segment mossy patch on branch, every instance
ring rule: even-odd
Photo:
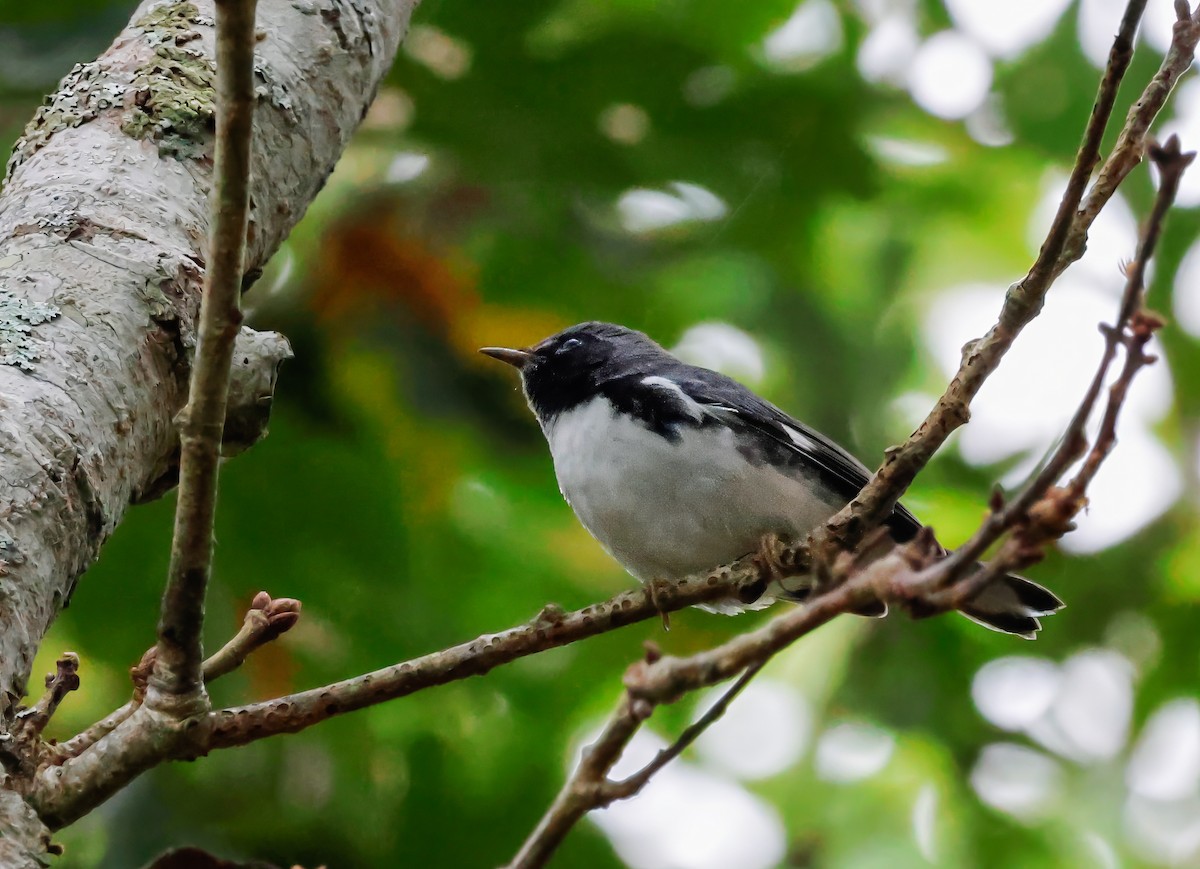
[[[134,24],[145,31],[154,50],[154,56],[136,71],[133,86],[133,103],[121,130],[135,138],[152,138],[158,142],[160,154],[184,157],[198,157],[204,154],[215,124],[215,63],[201,51],[188,48],[189,44],[200,38],[196,25],[211,25],[211,20],[200,15],[194,4],[186,2],[156,6]]]

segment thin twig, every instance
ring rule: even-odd
[[[761,670],[766,662],[759,662],[748,668],[699,719],[685,729],[671,745],[659,751],[653,759],[637,772],[619,781],[612,781],[608,776],[639,727],[652,713],[653,705],[626,692],[596,742],[586,749],[579,765],[506,869],[536,869],[546,864],[574,825],[591,810],[605,807],[617,800],[630,798],[640,792],[655,774],[677,757],[726,712],[731,703]],[[655,648],[647,653],[647,661],[657,661],[661,656]]]
[[[575,824],[592,809],[606,804],[602,790],[608,774],[653,707],[623,692],[617,709],[608,721],[596,741],[584,749],[579,765],[560,791],[552,804],[506,869],[529,869],[544,866]]]
[[[78,689],[80,682],[78,672],[80,660],[75,652],[64,652],[56,662],[56,672],[45,675],[45,693],[34,706],[19,713],[17,717],[22,735],[31,738],[39,736],[47,725],[67,693]]]
[[[602,603],[569,613],[549,606],[529,623],[343,681],[267,701],[210,712],[211,732],[207,742],[210,748],[231,747],[260,739],[268,733],[296,732],[331,717],[442,684],[485,673],[510,661],[699,603],[737,596],[740,588],[760,584],[761,569],[756,556],[750,556],[711,575],[660,588],[653,596],[643,589],[626,591]]]
[[[854,500],[812,536],[820,557],[829,558],[831,548],[854,546],[864,533],[884,519],[913,479],[954,430],[969,420],[969,404],[1025,326],[1036,316],[1054,279],[1082,254],[1090,226],[1128,172],[1141,159],[1147,128],[1161,109],[1181,74],[1190,68],[1200,36],[1200,13],[1190,14],[1185,3],[1176,3],[1180,21],[1175,25],[1172,44],[1159,69],[1130,112],[1116,144],[1085,201],[1080,202],[1081,187],[1090,176],[1122,76],[1128,66],[1136,28],[1146,0],[1131,0],[1126,9],[1068,185],[1037,260],[1026,276],[1010,288],[996,325],[983,337],[969,344],[957,373],[929,415],[903,445],[889,449],[882,466]]]
[[[1163,147],[1152,143],[1148,149],[1161,177],[1153,208],[1144,225],[1135,259],[1126,268],[1126,283],[1114,325],[1102,327],[1106,345],[1096,372],[1055,451],[1021,493],[1006,505],[999,502],[969,540],[949,557],[932,568],[918,591],[932,587],[947,590],[925,600],[937,607],[954,608],[972,599],[991,581],[1038,559],[1045,544],[1069,530],[1071,521],[1086,503],[1086,489],[1115,444],[1117,421],[1132,381],[1140,369],[1154,361],[1144,350],[1162,321],[1143,309],[1146,269],[1157,248],[1168,211],[1173,204],[1183,173],[1193,160],[1195,153],[1183,153],[1177,136],[1172,136]],[[1086,428],[1119,348],[1125,348],[1125,364],[1109,390],[1109,397],[1097,436],[1089,452]],[[1009,529],[1019,530],[984,570],[971,572],[979,557]],[[1065,490],[1052,488],[1073,463],[1088,452],[1080,470]],[[966,582],[947,588],[971,571]]]
[[[179,416],[181,444],[179,489],[168,579],[158,629],[158,653],[146,700],[150,706],[183,717],[209,708],[202,675],[202,631],[206,590],[211,570],[217,479],[234,344],[242,321],[240,301],[249,208],[250,157],[255,88],[254,76],[255,0],[215,0],[217,88],[216,135],[211,225],[197,345],[187,404]]]
[[[244,617],[240,631],[204,662],[202,670],[205,686],[236,669],[256,650],[291,629],[300,618],[301,602],[288,598],[275,599],[263,590],[256,595]],[[152,647],[131,673],[135,684],[135,695],[133,699],[70,739],[54,747],[50,762],[59,765],[69,758],[77,756],[101,738],[109,734],[141,705],[144,696],[146,677],[153,666],[156,647]]]

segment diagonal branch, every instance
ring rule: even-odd
[[[606,601],[570,613],[550,604],[529,623],[347,680],[276,699],[218,711],[180,721],[135,702],[123,707],[66,743],[66,748],[29,783],[27,797],[47,823],[58,827],[87,813],[145,770],[167,760],[195,757],[215,749],[237,746],[277,734],[296,732],[335,716],[446,683],[483,674],[504,663],[697,604],[734,596],[753,599],[761,589],[762,569],[756,554],[709,574],[660,589],[653,598],[643,589],[627,590]]]
[[[156,664],[145,701],[151,708],[170,710],[181,717],[209,708],[202,673],[202,631],[206,590],[211,568],[218,471],[234,344],[242,321],[241,298],[250,194],[250,159],[255,97],[254,62],[256,0],[216,0],[217,109],[216,114],[215,180],[211,200],[212,217],[196,356],[192,371],[188,402],[179,417],[181,444],[179,489],[168,579],[159,623]]]
[[[505,869],[532,869],[545,865],[574,825],[593,809],[605,807],[615,801],[635,796],[656,773],[681,754],[710,726],[724,714],[728,707],[765,664],[760,663],[751,666],[698,720],[685,729],[671,745],[663,749],[643,768],[625,779],[613,782],[608,777],[629,742],[654,709],[651,704],[626,692],[596,742],[586,748],[579,764],[537,826]],[[647,649],[647,660],[652,662],[662,656],[655,649]]]
[[[1138,369],[1149,362],[1143,350],[1157,326],[1142,310],[1146,268],[1157,247],[1167,213],[1174,201],[1183,172],[1196,155],[1182,153],[1178,137],[1172,136],[1164,146],[1150,145],[1148,150],[1159,171],[1161,180],[1152,210],[1146,222],[1136,257],[1127,269],[1126,284],[1114,326],[1102,326],[1106,346],[1095,375],[1056,449],[1020,494],[1006,505],[997,505],[969,540],[938,566],[938,584],[946,585],[966,574],[986,551],[1002,534],[1027,518],[1031,509],[1088,449],[1086,428],[1118,350],[1123,345],[1126,350],[1126,366],[1112,388],[1112,396],[1103,418],[1101,431],[1087,461],[1070,487],[1078,504],[1071,512],[1071,517],[1084,505],[1080,500],[1088,484],[1115,442],[1115,426],[1128,386]],[[1005,571],[996,567],[992,572],[1000,576]],[[1007,569],[1019,569],[1014,563]]]
[[[997,322],[986,335],[966,346],[961,366],[932,411],[903,445],[888,450],[883,464],[857,497],[812,537],[826,559],[837,546],[853,546],[888,514],[902,493],[953,431],[969,420],[969,404],[1023,329],[1038,313],[1055,277],[1082,255],[1089,227],[1131,169],[1140,162],[1149,125],[1164,105],[1178,79],[1191,66],[1200,37],[1200,12],[1191,13],[1186,2],[1176,2],[1178,20],[1174,27],[1172,43],[1158,71],[1130,111],[1117,142],[1086,199],[1082,195],[1098,159],[1099,150],[1120,83],[1129,64],[1138,23],[1146,0],[1129,0],[1067,188],[1038,257],[1025,277],[1010,287]]]

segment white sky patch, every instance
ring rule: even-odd
[[[885,83],[900,87],[904,85],[907,73],[920,41],[911,12],[897,12],[884,17],[873,26],[860,44],[856,58],[857,69],[865,80],[876,83]]]
[[[1060,278],[1049,293],[1043,313],[1028,326],[972,404],[972,422],[962,430],[959,447],[966,461],[983,466],[1016,457],[1024,460],[1001,483],[1015,487],[1059,439],[1095,371],[1104,346],[1097,324],[1115,319],[1119,288],[1099,288],[1083,262]],[[1173,391],[1171,374],[1165,357],[1137,375],[1119,420],[1120,445],[1106,461],[1089,490],[1090,507],[1078,520],[1079,529],[1066,536],[1063,546],[1074,551],[1098,551],[1130,536],[1169,508],[1181,492],[1181,481],[1170,455],[1152,433],[1152,426],[1169,412]],[[927,315],[925,326],[928,345],[947,377],[957,371],[963,344],[980,336],[995,322],[1006,288],[979,284],[956,287],[940,296]],[[1098,232],[1098,245],[1104,245],[1105,232]]]
[[[932,36],[921,45],[912,61],[908,77],[908,87],[915,102],[928,113],[945,119],[958,119],[967,116],[982,104],[990,89],[993,72],[991,62],[979,45],[968,37],[954,30],[946,30]]]
[[[627,231],[636,234],[649,233],[692,222],[711,222],[723,218],[727,213],[728,209],[724,201],[706,188],[687,182],[677,181],[669,183],[670,192],[646,188],[633,188],[621,194],[616,204],[618,214],[623,227]]]
[[[761,383],[766,374],[766,364],[762,350],[753,337],[746,332],[727,323],[701,323],[687,329],[671,352],[686,362],[721,372],[751,386]]]
[[[775,809],[733,780],[678,758],[655,775],[642,793],[588,816],[607,835],[623,862],[634,869],[725,869],[734,865],[746,869],[770,869],[780,864],[786,853],[786,830]],[[636,733],[613,772],[615,779],[630,775],[650,761],[667,742],[644,729]]]
[[[1127,742],[1133,705],[1133,666],[1122,656],[1109,650],[1091,649],[1076,654],[1063,663],[1061,684],[1057,695],[1047,714],[1026,728],[1029,735],[1050,750],[1063,757],[1083,763],[1107,760],[1117,755]]]
[[[899,165],[915,167],[926,167],[936,165],[946,161],[948,155],[945,148],[937,144],[880,136],[869,136],[866,141],[868,148],[881,160]]]
[[[1167,866],[1195,866],[1194,859],[1200,852],[1200,801],[1193,799],[1176,802],[1161,802],[1133,794],[1126,803],[1124,813],[1125,830],[1135,852],[1147,862]]]
[[[816,748],[815,765],[818,777],[827,781],[846,783],[864,780],[882,771],[892,756],[895,746],[895,738],[890,732],[866,723],[848,722],[829,727],[821,736]]]
[[[1126,5],[1125,0],[1081,0],[1078,19],[1078,36],[1083,52],[1090,62],[1099,69],[1105,66]]]
[[[1173,309],[1175,322],[1192,336],[1200,337],[1200,241],[1196,241],[1187,251],[1176,273],[1173,290]]]
[[[1139,30],[1139,37],[1161,54],[1167,51],[1171,42],[1173,31],[1173,26],[1176,20],[1173,3],[1154,0],[1147,5]]]
[[[430,164],[430,155],[418,152],[406,151],[397,153],[392,159],[385,173],[385,181],[391,183],[406,183],[414,180],[424,173]]]
[[[751,682],[720,719],[696,741],[696,750],[708,764],[739,779],[753,780],[771,777],[791,768],[802,755],[812,728],[811,715],[804,699],[796,690],[781,682],[763,679]],[[697,710],[709,708],[724,692],[723,688],[707,693]]]
[[[1147,721],[1137,742],[1127,768],[1127,781],[1131,791],[1146,798],[1167,801],[1195,797],[1200,789],[1200,705],[1195,698],[1188,697],[1169,701],[1160,706]]]
[[[985,804],[1023,820],[1031,820],[1040,816],[1055,803],[1062,788],[1062,774],[1058,763],[1040,752],[1020,745],[1008,743],[993,743],[983,749],[970,775],[971,784],[979,797]]]
[[[1062,540],[1062,547],[1068,551],[1080,553],[1097,552],[1136,533],[1147,524],[1165,513],[1183,492],[1183,483],[1179,469],[1172,455],[1158,439],[1146,429],[1134,429],[1123,420],[1118,433],[1119,445],[1110,455],[1088,490],[1089,505],[1077,520],[1078,528]],[[1131,391],[1142,385],[1136,382]]]
[[[989,53],[998,58],[1011,59],[1048,36],[1071,0],[1006,0],[1000,3],[987,0],[945,0],[945,5],[956,26],[983,46]]]
[[[1084,53],[1090,62],[1098,68],[1103,68],[1107,62],[1108,55],[1119,27],[1127,0],[1081,0],[1078,21],[1078,35]],[[1139,30],[1139,38],[1160,53],[1165,52],[1170,43],[1175,15],[1172,3],[1161,0],[1155,0],[1147,5]]]
[[[988,662],[977,671],[972,683],[972,697],[981,714],[996,726],[1012,731],[1019,730],[1030,725],[1046,714],[1058,693],[1061,680],[1058,665],[1048,659],[1022,656],[1008,656]]]
[[[769,64],[779,69],[789,71],[799,71],[810,68],[841,48],[843,37],[840,15],[832,3],[827,0],[806,0],[798,5],[790,17],[782,24],[764,37],[761,47],[763,56]]]
[[[988,147],[1002,147],[1012,143],[1015,137],[1007,124],[1000,98],[997,94],[990,94],[980,106],[965,118],[965,127],[969,135],[976,141]]]
[[[914,839],[921,854],[930,864],[937,863],[937,835],[938,791],[932,783],[923,785],[914,803],[911,817]]]

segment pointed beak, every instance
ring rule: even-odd
[[[527,350],[498,347],[483,347],[479,352],[485,355],[502,361],[522,371],[534,356]]]

